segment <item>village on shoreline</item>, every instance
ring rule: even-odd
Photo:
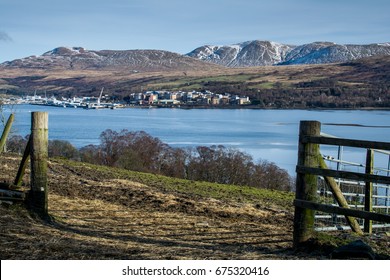
[[[137,93],[130,93],[122,99],[119,99],[113,95],[103,94],[104,88],[102,88],[99,96],[66,97],[60,96],[55,96],[47,97],[46,92],[43,96],[36,93],[32,95],[19,96],[0,94],[0,105],[14,105],[23,104],[71,108],[96,109],[140,108],[163,108],[200,109],[275,109],[290,109],[341,110],[390,110],[390,107],[380,106],[357,106],[340,107],[326,106],[281,106],[272,102],[265,104],[259,104],[248,97],[230,93],[218,94],[207,90],[202,92],[196,91],[187,92],[183,91],[168,91],[164,90],[158,91],[148,91]]]
[[[50,96],[52,97],[37,95],[35,92],[34,95],[28,95],[21,97],[7,97],[2,99],[2,104],[25,104],[49,106],[91,109],[105,109],[103,108],[113,109],[140,106],[138,107],[157,107],[170,108],[191,107],[199,107],[210,106],[214,107],[239,106],[251,105],[250,97],[244,97],[237,95],[227,93],[221,94],[217,94],[210,91],[200,92],[194,91],[190,92],[178,91],[173,92],[167,91],[146,91],[142,93],[131,93],[121,101],[113,100],[112,96],[102,94],[105,88],[102,88],[99,97],[74,97],[70,98]]]

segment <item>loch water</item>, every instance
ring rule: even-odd
[[[91,144],[99,144],[99,136],[102,131],[109,129],[118,131],[124,129],[131,131],[144,131],[153,136],[174,147],[222,145],[239,149],[251,155],[255,161],[264,160],[274,163],[294,176],[297,159],[297,152],[299,124],[301,120],[314,120],[322,122],[322,132],[344,138],[390,142],[390,111],[382,110],[263,110],[241,109],[171,109],[153,108],[149,109],[137,108],[92,110],[31,105],[16,105],[5,108],[5,118],[12,112],[16,113],[12,133],[24,136],[30,133],[31,111],[45,111],[49,113],[49,139],[67,140],[78,148]],[[365,153],[358,149],[344,149],[343,160],[364,163]],[[325,146],[321,153],[337,157],[337,147]],[[386,168],[389,161],[389,156],[379,154],[376,162]]]

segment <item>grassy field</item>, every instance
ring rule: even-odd
[[[293,193],[184,180],[58,159],[51,159],[49,163],[49,207],[50,221],[43,221],[33,216],[21,206],[0,206],[0,238],[2,246],[0,252],[1,259],[327,259],[332,249],[355,238],[349,234],[344,233],[338,236],[320,235],[303,250],[292,249]],[[1,170],[0,181],[12,181],[20,159],[13,155],[2,155],[0,159]],[[384,258],[390,258],[388,250],[390,239],[372,242],[376,251]],[[28,172],[24,181],[28,184]]]

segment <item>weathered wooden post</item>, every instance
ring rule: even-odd
[[[48,213],[48,201],[47,178],[48,143],[48,112],[32,112],[31,133],[31,153],[30,157],[31,167],[31,189],[29,197],[29,205],[34,212],[43,217],[46,217]]]
[[[22,160],[19,167],[16,178],[15,177],[14,185],[19,186],[21,186],[23,181],[23,177],[25,172],[26,166],[27,168],[28,161],[30,157],[31,149],[32,136],[31,133],[27,143],[22,159]]]
[[[297,165],[307,167],[318,167],[319,164],[318,157],[320,153],[318,144],[312,144],[307,142],[304,138],[310,136],[320,136],[321,128],[321,123],[317,121],[300,121],[299,135],[298,158]],[[299,207],[295,207],[294,226],[294,231],[293,235],[294,247],[299,247],[299,245],[306,241],[311,237],[314,230],[314,221],[315,211],[313,210]],[[315,201],[317,194],[317,184],[318,176],[316,175],[297,173],[296,184],[296,199],[311,201]]]
[[[0,153],[2,153],[6,144],[6,140],[11,129],[12,124],[14,120],[14,114],[11,114],[8,119],[4,129],[2,135],[0,139]]]
[[[364,210],[370,212],[372,212],[372,203],[373,187],[373,183],[368,181],[365,184],[365,203]],[[371,149],[367,149],[366,164],[365,173],[368,174],[372,174],[373,172],[373,165],[374,151]],[[364,232],[371,234],[372,232],[372,220],[368,219],[364,219]]]

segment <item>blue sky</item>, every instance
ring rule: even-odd
[[[185,54],[199,46],[207,44],[230,44],[258,39],[291,44],[300,44],[318,41],[330,41],[338,43],[366,44],[380,42],[390,42],[390,1],[386,0],[262,0],[118,0],[107,1],[88,0],[0,0],[0,62],[40,54],[59,46],[79,46],[92,50],[113,49],[117,50],[132,49],[160,49]]]

